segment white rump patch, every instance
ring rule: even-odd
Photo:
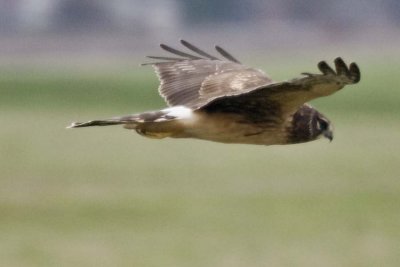
[[[191,118],[193,114],[193,110],[184,106],[174,106],[176,107],[167,108],[162,110],[164,113],[165,111],[165,116],[169,116],[174,117],[178,119],[187,119]]]

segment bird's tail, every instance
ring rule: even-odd
[[[69,126],[66,128],[78,128],[94,126],[103,126],[118,125],[122,124],[132,126],[129,128],[134,129],[137,124],[143,122],[140,117],[143,114],[132,114],[134,115],[130,115],[119,117],[115,117],[110,119],[100,120],[95,120],[84,122],[74,122]]]
[[[95,120],[84,122],[75,122],[66,128],[77,128],[95,126],[100,126],[119,125],[123,124],[125,128],[130,129],[136,129],[136,126],[143,124],[156,124],[160,125],[172,121],[184,119],[191,119],[193,111],[189,108],[181,106],[174,107],[168,108],[161,110],[156,111],[152,111],[136,114],[130,115],[101,120]]]
[[[83,122],[75,122],[73,123],[69,126],[66,128],[78,128],[82,127],[99,126],[103,126],[116,125],[123,124],[123,122],[114,120],[91,120],[93,121]]]
[[[127,129],[134,130],[138,133],[144,136],[157,139],[166,137],[183,132],[184,124],[192,119],[193,111],[189,108],[181,106],[174,107],[168,108],[161,110],[147,112],[101,120],[95,120],[84,122],[75,122],[66,128],[79,128],[95,126],[123,125]]]

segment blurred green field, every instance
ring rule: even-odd
[[[233,266],[398,266],[400,259],[400,139],[400,88],[399,63],[375,61],[360,62],[363,81],[331,97],[314,101],[314,105],[335,123],[335,140],[331,143],[324,140],[292,146],[271,146],[227,145],[195,140],[149,140],[117,127],[65,130],[71,121],[101,118],[160,108],[164,105],[156,93],[157,81],[150,70],[133,68],[108,72],[71,72],[3,69],[0,75],[0,169],[0,265],[9,267],[32,266],[172,266],[176,267]],[[282,66],[268,72],[275,77],[284,79],[296,76],[298,72],[314,70],[315,66],[299,66],[295,64],[289,68]]]

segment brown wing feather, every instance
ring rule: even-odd
[[[268,85],[247,90],[238,95],[230,96],[217,97],[208,102],[203,104],[201,108],[207,110],[224,109],[228,106],[230,108],[241,105],[243,109],[246,109],[246,103],[250,103],[254,110],[256,110],[255,106],[262,109],[272,105],[279,110],[280,116],[283,118],[297,111],[299,107],[308,101],[316,98],[330,95],[342,89],[345,85],[358,83],[360,79],[360,71],[358,67],[355,63],[351,63],[348,67],[340,57],[335,60],[336,73],[326,62],[321,62],[317,65],[323,74],[315,74],[305,73],[306,77],[294,79],[286,82],[272,83]]]
[[[182,58],[168,57],[156,57],[152,56],[149,58],[164,60],[165,62],[147,63],[153,65],[160,81],[159,92],[169,106],[182,105],[196,109],[218,97],[233,95],[246,92],[268,84],[272,81],[262,71],[247,67],[241,64],[231,55],[220,47],[216,50],[229,61],[220,60],[182,39],[180,43],[198,55],[192,55],[178,50],[165,45],[160,45],[163,49]]]
[[[336,71],[330,68],[327,63],[325,67],[321,67],[321,62],[319,65],[322,74],[312,74],[302,78],[293,80],[280,84],[276,84],[270,93],[268,87],[262,90],[267,94],[271,96],[269,97],[281,103],[282,113],[294,113],[304,103],[316,98],[330,95],[338,91],[347,85],[358,83],[361,77],[359,67],[354,63],[350,63],[349,68],[341,58],[336,58],[334,62]]]
[[[272,80],[267,77],[262,71],[256,69],[250,68],[242,68],[238,70],[233,70],[221,73],[217,73],[209,76],[205,79],[201,86],[199,93],[199,98],[195,102],[191,103],[191,107],[198,109],[217,98],[226,97],[245,94],[261,86],[265,86],[272,83]]]
[[[192,55],[164,45],[160,45],[164,50],[183,58],[159,57],[151,57],[167,61],[152,63],[160,80],[159,92],[170,106],[183,105],[196,109],[208,109],[229,108],[233,110],[245,109],[251,106],[253,110],[262,109],[272,105],[283,117],[294,112],[306,102],[315,98],[329,95],[341,89],[346,85],[360,82],[360,70],[354,62],[347,66],[341,58],[335,59],[335,71],[323,60],[317,65],[322,74],[302,73],[307,76],[284,82],[274,83],[262,71],[244,66],[230,54],[220,47],[216,46],[217,51],[228,61],[218,59],[182,39],[181,44],[198,55]]]

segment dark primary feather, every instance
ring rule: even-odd
[[[324,61],[322,61],[318,63],[318,67],[321,72],[326,75],[335,75],[335,71]]]
[[[160,44],[160,47],[166,51],[176,55],[181,56],[185,58],[192,59],[192,60],[196,59],[200,59],[202,58],[183,52],[178,50],[164,44]]]
[[[165,44],[160,44],[160,47],[164,50],[172,54],[177,55],[183,57],[181,58],[175,58],[155,56],[148,56],[146,57],[156,59],[175,60],[192,60],[201,59],[218,60],[222,60],[218,58],[214,56],[213,56],[185,40],[181,40],[180,43],[185,47],[191,51],[199,55],[199,56],[187,53],[177,49]],[[219,46],[215,46],[216,51],[223,57],[229,61],[232,62],[241,64],[240,63],[240,62],[228,52],[226,50]],[[148,64],[152,64],[150,63],[145,63]]]
[[[219,46],[215,46],[215,48],[221,55],[227,59],[232,62],[239,63],[240,65],[240,62],[229,53],[225,50]]]
[[[345,63],[341,58],[336,58],[334,62],[337,73],[337,75],[343,75],[347,77],[351,76],[350,75],[350,73],[349,69]]]
[[[188,42],[184,40],[181,40],[181,44],[183,45],[194,52],[206,58],[213,60],[217,60],[219,59],[207,53],[193,45]]]
[[[356,63],[351,63],[349,66],[350,76],[354,83],[358,83],[359,82],[361,77],[360,70]]]

